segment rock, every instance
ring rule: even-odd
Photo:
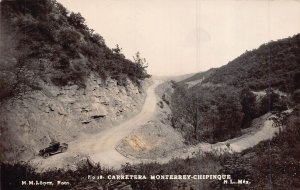
[[[104,102],[101,102],[101,104],[108,106],[109,104],[110,103],[106,101],[102,101]]]
[[[67,115],[67,113],[63,106],[60,104],[56,104],[53,103],[49,104],[50,111],[55,111],[60,115]]]
[[[59,97],[59,101],[61,101],[63,103],[68,103],[72,104],[72,103],[76,102],[76,98],[68,96],[69,95],[63,95]]]
[[[84,112],[90,112],[92,109],[89,107],[82,107],[81,110],[82,114]]]
[[[80,122],[83,124],[88,124],[92,121],[90,120],[84,120]]]
[[[105,115],[95,115],[91,116],[92,119],[96,119],[105,117]]]
[[[86,79],[86,83],[85,96],[83,96],[84,89],[80,88],[76,85],[69,85],[62,87],[57,87],[45,82],[39,82],[43,89],[42,91],[35,91],[26,94],[20,99],[12,101],[3,102],[0,107],[0,112],[4,114],[0,119],[0,123],[3,130],[2,136],[4,144],[0,145],[7,150],[11,150],[3,153],[3,160],[8,160],[11,158],[28,161],[28,155],[34,155],[34,150],[38,150],[50,140],[44,137],[55,136],[55,140],[66,142],[73,141],[75,137],[84,132],[97,132],[101,129],[102,123],[110,123],[126,117],[124,116],[132,115],[138,111],[140,105],[142,105],[145,94],[134,94],[138,91],[138,87],[129,82],[130,87],[118,86],[115,80],[110,79],[107,87],[101,79],[91,75],[91,77]],[[28,149],[26,155],[19,151],[21,146],[31,147],[32,151]],[[114,101],[116,107],[112,106]]]
[[[56,87],[58,86],[47,85],[43,85],[43,90],[46,95],[50,97],[56,97],[60,94],[63,93],[60,88]]]

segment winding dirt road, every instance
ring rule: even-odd
[[[48,169],[61,168],[76,168],[75,164],[81,159],[85,159],[88,157],[92,162],[99,163],[104,167],[117,169],[121,167],[121,165],[128,163],[134,164],[152,162],[166,163],[175,158],[180,158],[195,157],[197,152],[213,152],[216,154],[221,154],[225,152],[241,152],[241,151],[254,146],[264,140],[271,139],[279,129],[273,126],[273,121],[271,120],[272,114],[269,113],[257,119],[254,125],[243,135],[239,137],[215,144],[201,143],[195,146],[191,146],[171,152],[165,157],[154,160],[148,159],[140,159],[132,157],[127,157],[119,153],[116,149],[116,147],[122,139],[126,137],[134,130],[151,120],[155,118],[158,97],[155,93],[155,88],[164,81],[161,80],[154,80],[154,82],[148,89],[144,105],[140,113],[119,125],[109,128],[108,128],[100,133],[76,140],[70,143],[68,151],[64,153],[55,155],[45,159],[38,157],[30,161],[31,165],[37,168],[38,171],[44,171]]]
[[[55,155],[45,159],[38,157],[30,161],[31,165],[35,166],[39,170],[43,171],[44,170],[56,168],[65,168],[73,164],[80,158],[85,157],[89,157],[93,161],[97,163],[98,162],[107,167],[111,167],[118,168],[123,164],[127,162],[133,163],[134,160],[127,158],[118,152],[117,152],[115,148],[121,140],[127,136],[135,129],[141,126],[147,122],[152,119],[155,114],[157,102],[157,96],[154,89],[164,81],[158,80],[154,80],[152,85],[147,89],[147,96],[144,104],[140,113],[119,125],[107,129],[99,133],[94,135],[90,135],[84,139],[82,138],[69,143],[69,147],[67,152],[60,154]]]
[[[127,158],[118,152],[117,152],[115,148],[119,143],[122,139],[129,135],[132,131],[141,126],[152,119],[155,114],[156,108],[157,98],[154,89],[162,82],[154,79],[154,84],[149,87],[147,91],[147,96],[141,112],[135,116],[119,125],[108,130],[100,134],[99,135],[96,143],[94,142],[86,144],[87,148],[91,149],[89,155],[91,159],[95,162],[99,162],[103,165],[111,167],[119,167],[123,164],[127,162],[132,162],[132,159]],[[83,143],[79,146],[85,146]]]

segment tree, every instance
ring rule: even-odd
[[[77,31],[70,29],[64,29],[59,32],[59,37],[58,37],[60,42],[60,44],[61,42],[64,47],[69,47],[70,45],[78,43],[79,40],[81,36],[80,35]]]
[[[68,18],[70,24],[76,28],[81,29],[88,30],[88,28],[85,23],[85,20],[80,13],[76,13],[72,12]]]
[[[52,11],[52,2],[49,0],[2,0],[1,4],[1,8],[2,10],[2,5],[6,6],[9,5],[9,7],[13,9],[13,11],[18,12],[29,14],[36,18],[37,17],[41,17],[46,14],[50,14],[48,13]],[[7,7],[3,8],[6,9]]]
[[[256,96],[251,92],[249,88],[246,88],[241,91],[240,99],[241,99],[242,110],[244,114],[244,116],[242,122],[242,126],[243,128],[247,128],[250,124],[251,120],[258,116],[258,114],[256,108]]]
[[[113,48],[112,51],[117,54],[121,54],[122,47],[121,49],[118,44],[116,44],[116,48]]]
[[[54,5],[62,15],[67,16],[69,12],[63,5],[55,1],[54,0]]]
[[[298,89],[294,91],[293,94],[293,99],[296,103],[300,103],[300,89]]]
[[[233,137],[240,133],[240,129],[242,118],[243,118],[242,107],[239,100],[238,91],[233,87],[228,86],[216,87],[208,87],[188,88],[184,85],[174,84],[175,88],[171,98],[172,122],[173,127],[181,126],[180,130],[182,131],[186,140],[191,143],[197,143],[204,140],[208,142],[215,142]]]
[[[148,63],[147,63],[146,59],[141,57],[140,52],[137,52],[135,56],[133,57],[134,61],[137,65],[138,67],[144,69],[148,67]]]
[[[113,53],[121,57],[121,58],[125,58],[125,56],[121,53],[122,49],[123,48],[120,48],[118,44],[116,44],[116,48],[112,48]]]
[[[148,63],[147,63],[146,59],[141,57],[140,52],[137,52],[135,56],[133,57],[134,61],[134,62],[136,65],[136,73],[138,76],[138,78],[146,78],[150,76],[151,75],[147,74],[146,69],[148,67]]]
[[[300,89],[300,73],[296,73],[294,77],[294,82],[293,80],[294,84],[294,89]]]
[[[105,42],[103,37],[96,33],[92,33],[94,34],[91,34],[91,41],[99,45],[100,46],[106,45],[105,44]]]

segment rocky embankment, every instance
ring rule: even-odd
[[[109,79],[104,81],[92,74],[86,81],[86,88],[81,88],[76,85],[71,85],[60,87],[41,83],[42,90],[36,91],[23,95],[22,98],[15,98],[1,103],[0,112],[3,116],[0,118],[2,142],[1,143],[1,161],[25,161],[30,159],[36,155],[39,150],[49,145],[52,140],[56,140],[62,142],[68,142],[73,140],[82,135],[99,132],[103,129],[121,121],[139,112],[144,101],[145,95],[144,90],[150,81],[143,82],[141,87],[134,86],[129,80],[127,86],[119,86],[115,80]]]

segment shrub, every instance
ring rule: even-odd
[[[128,77],[135,85],[140,85],[140,81],[150,76],[146,72],[146,67],[135,63],[127,59],[120,53],[115,53],[105,45],[104,38],[87,27],[85,20],[80,13],[72,13],[68,16],[68,11],[61,4],[54,0],[3,0],[1,3],[1,23],[5,23],[5,28],[15,43],[10,52],[14,52],[13,57],[19,57],[22,53],[22,68],[28,72],[33,74],[36,80],[42,79],[46,82],[50,78],[53,83],[59,85],[66,85],[70,82],[84,86],[84,82],[90,72],[97,72],[104,79],[110,77],[117,80],[119,85],[125,85]],[[31,78],[24,74],[24,80],[31,81]],[[1,79],[2,86],[9,84],[3,79]],[[41,65],[38,60],[45,60],[45,64]],[[75,65],[69,65],[77,60],[81,60]],[[3,94],[9,94],[7,90],[4,91]]]
[[[294,91],[293,94],[293,99],[296,103],[300,103],[300,89],[298,89]]]
[[[180,85],[176,86],[171,98],[171,107],[174,127],[179,128],[183,133],[188,143],[197,143],[200,141],[216,142],[225,140],[233,137],[239,134],[243,115],[237,90],[234,88],[229,86],[215,87],[201,87],[188,89],[184,86]]]
[[[87,26],[85,24],[85,20],[80,13],[76,13],[72,12],[68,18],[68,20],[70,24],[71,25],[78,29],[88,30]]]
[[[71,29],[64,29],[59,32],[59,41],[63,46],[63,47],[67,48],[71,46],[73,44],[77,44],[81,36],[79,33]]]

